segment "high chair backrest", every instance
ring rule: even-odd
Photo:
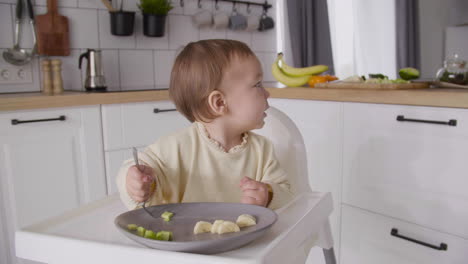
[[[263,128],[258,130],[254,130],[253,132],[267,137],[274,145],[276,157],[279,161],[281,166],[286,172],[290,180],[293,191],[297,194],[304,192],[310,192],[311,190],[308,177],[307,168],[307,160],[304,142],[301,134],[299,130],[292,120],[287,115],[276,108],[270,107],[267,111],[267,116],[265,120],[265,124]]]

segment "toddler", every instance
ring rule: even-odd
[[[268,107],[267,99],[269,94],[262,85],[263,74],[259,60],[246,44],[232,40],[203,40],[188,44],[176,58],[171,75],[169,93],[178,110],[193,124],[189,127],[168,136],[162,137],[139,154],[140,164],[137,168],[132,159],[124,162],[117,177],[117,183],[122,201],[130,209],[135,209],[143,201],[148,206],[166,203],[197,202],[230,202],[251,204],[265,206],[274,209],[281,207],[292,198],[291,186],[284,171],[275,156],[272,143],[267,139],[249,131],[263,127]]]

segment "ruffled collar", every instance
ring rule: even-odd
[[[199,131],[202,135],[209,143],[211,145],[220,151],[226,153],[236,153],[242,151],[246,147],[248,136],[249,138],[248,132],[242,134],[242,141],[240,144],[233,147],[227,151],[226,150],[219,142],[211,138],[206,128],[203,124],[199,122],[195,122],[197,127]]]

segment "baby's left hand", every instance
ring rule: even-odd
[[[241,203],[257,205],[263,206],[267,207],[269,200],[269,195],[268,188],[267,184],[254,180],[244,175],[240,182],[240,187],[243,193],[241,200]]]

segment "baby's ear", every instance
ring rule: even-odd
[[[211,92],[208,98],[208,103],[211,111],[217,115],[223,115],[227,110],[227,108],[224,94],[221,92],[216,90]]]

